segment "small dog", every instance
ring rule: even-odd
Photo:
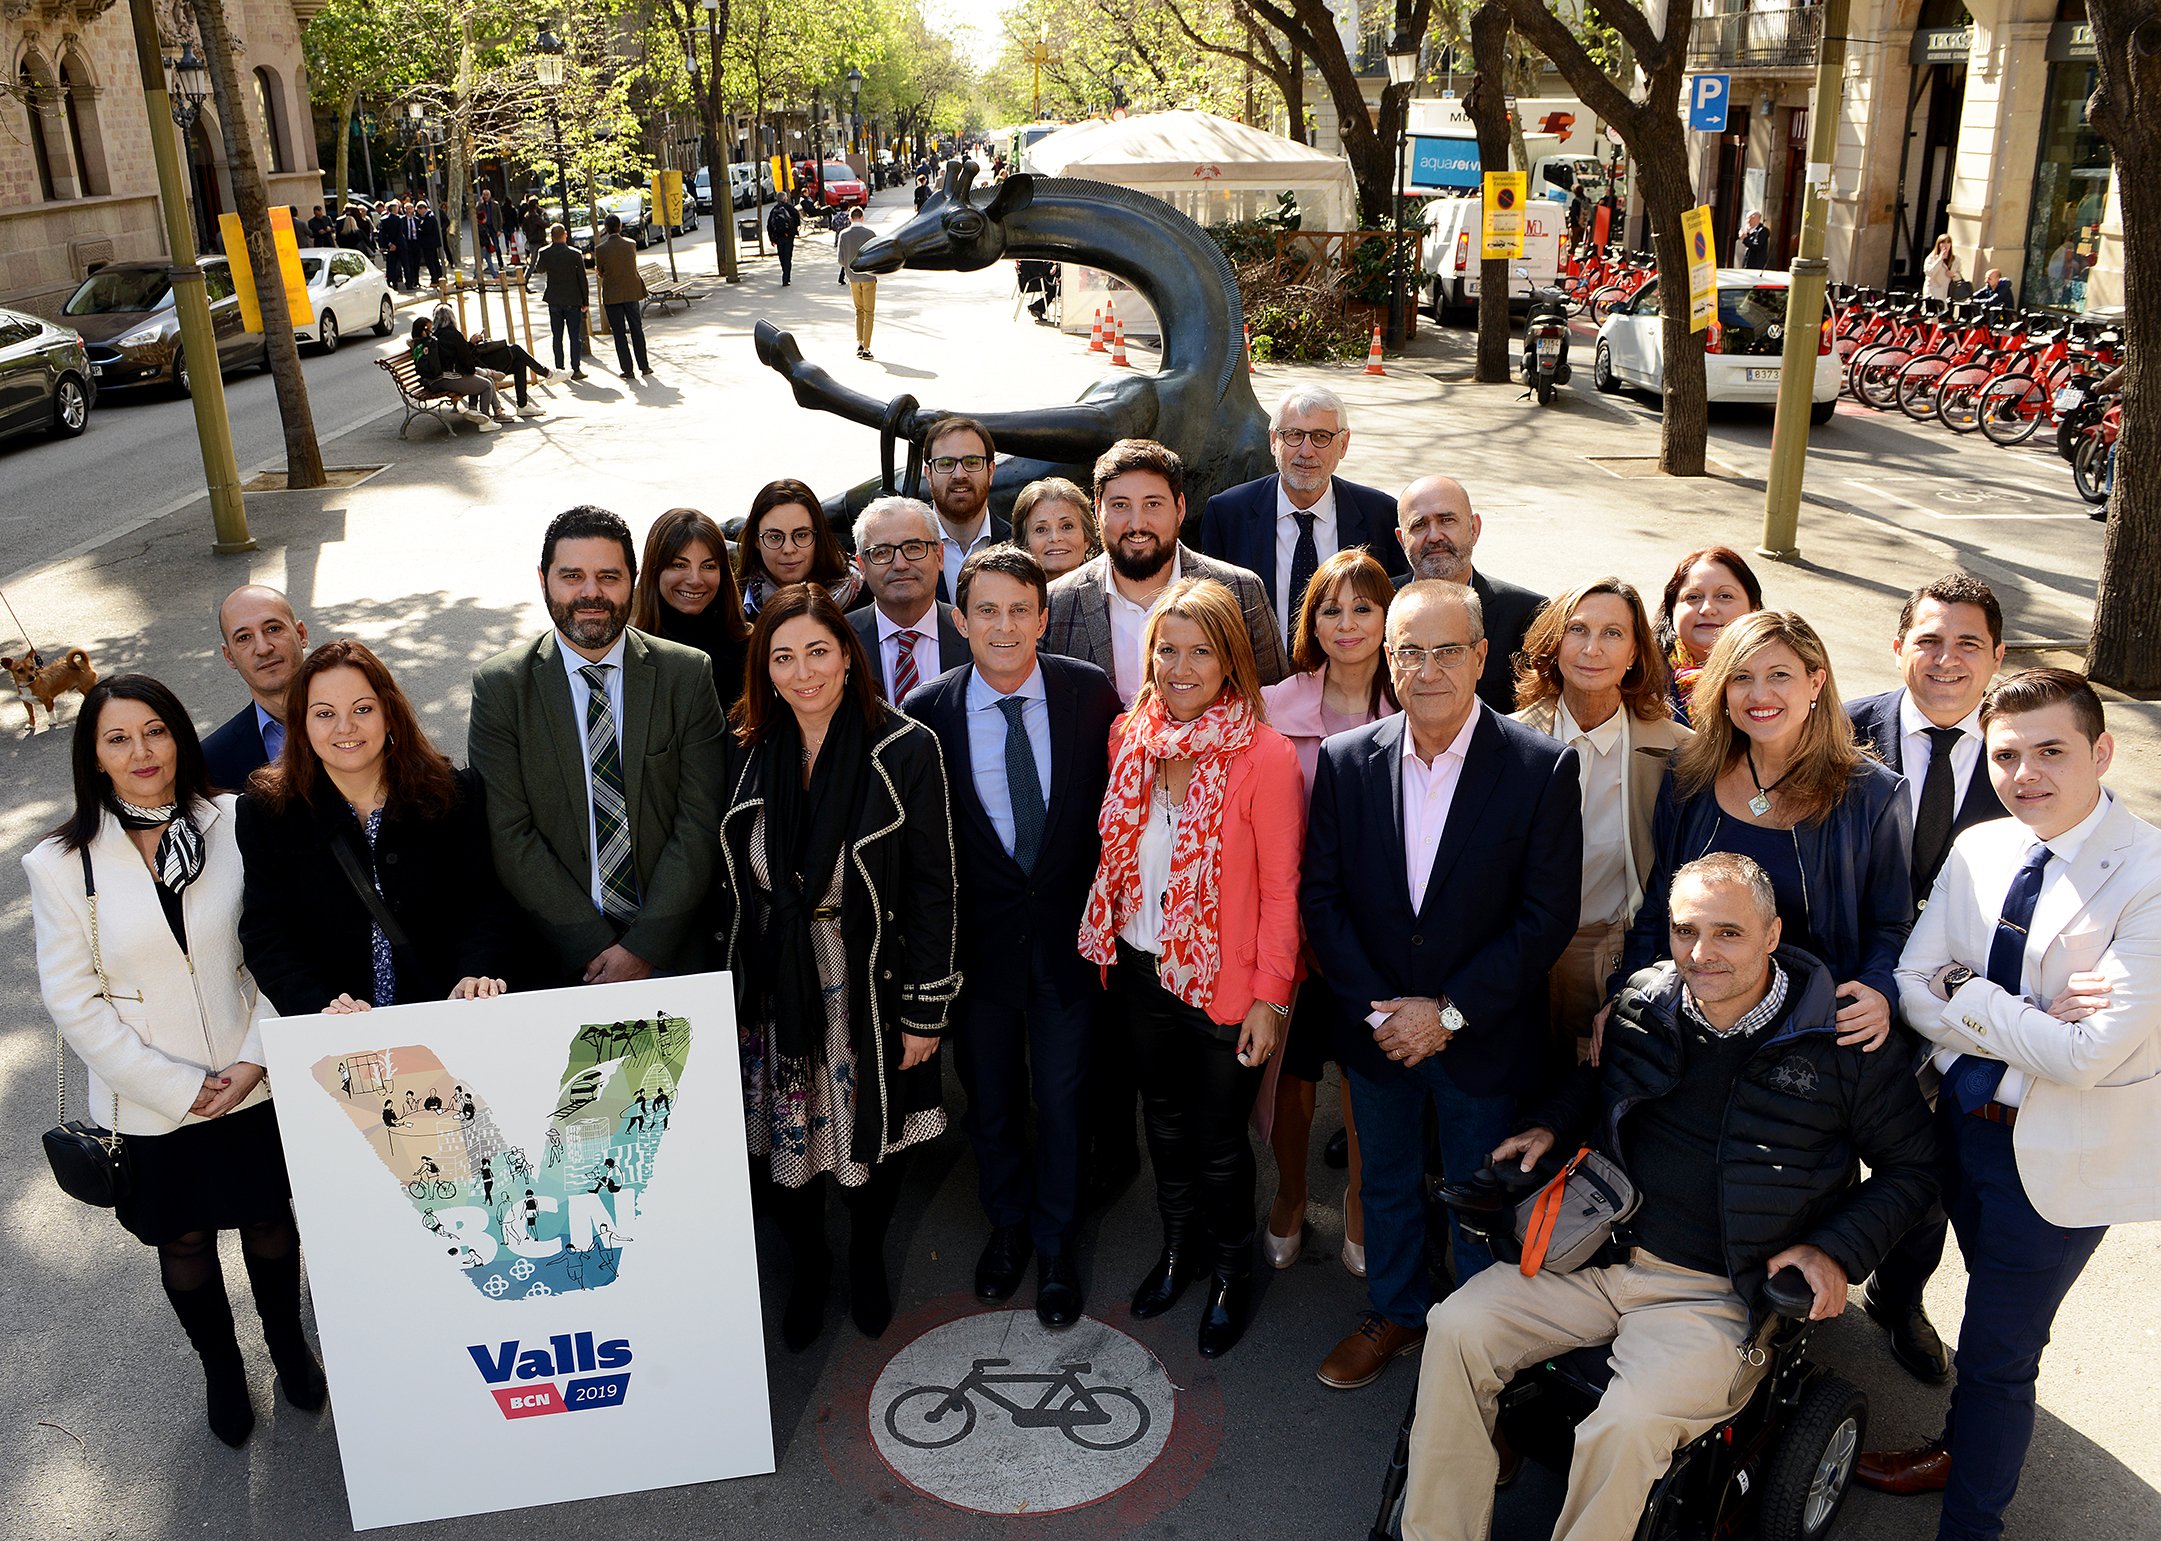
[[[70,690],[83,694],[96,683],[98,676],[86,651],[78,647],[70,649],[56,662],[39,668],[32,657],[0,657],[0,666],[12,677],[18,698],[24,706],[29,719],[29,731],[35,734],[37,705],[43,704],[51,727],[57,698]]]

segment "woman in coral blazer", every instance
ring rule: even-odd
[[[1112,728],[1110,782],[1099,821],[1104,851],[1079,938],[1082,955],[1108,967],[1114,1006],[1132,1035],[1165,1235],[1164,1251],[1136,1290],[1132,1312],[1145,1319],[1171,1310],[1212,1245],[1212,1282],[1199,1333],[1200,1353],[1217,1357],[1238,1343],[1251,1315],[1256,1167],[1245,1125],[1265,1066],[1279,1048],[1301,966],[1297,902],[1304,819],[1303,785],[1296,750],[1266,723],[1255,661],[1240,605],[1227,588],[1211,579],[1185,579],[1169,588],[1147,617],[1142,649],[1148,675],[1131,708]]]

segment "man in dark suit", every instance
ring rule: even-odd
[[[1130,704],[1145,676],[1138,650],[1147,612],[1164,590],[1184,576],[1212,578],[1230,588],[1242,609],[1262,685],[1278,683],[1289,671],[1284,635],[1260,578],[1249,570],[1212,560],[1183,545],[1177,537],[1185,515],[1183,462],[1174,451],[1152,440],[1132,439],[1117,441],[1095,464],[1093,489],[1104,549],[1101,556],[1062,576],[1052,588],[1050,618],[1043,651],[1089,660],[1111,677],[1122,702]]]
[[[201,741],[213,786],[234,789],[243,787],[252,772],[282,751],[285,736],[284,717],[287,690],[300,663],[307,639],[307,626],[297,618],[286,595],[273,587],[249,584],[235,589],[220,606],[218,617],[223,656],[249,687],[250,701]]]
[[[1424,1121],[1433,1113],[1445,1175],[1459,1181],[1482,1166],[1511,1128],[1518,1097],[1535,1086],[1544,1067],[1547,976],[1576,930],[1583,848],[1576,751],[1489,709],[1474,692],[1488,649],[1476,595],[1467,586],[1419,581],[1398,594],[1387,621],[1389,667],[1400,714],[1324,741],[1315,773],[1301,888],[1301,909],[1319,976],[1334,995],[1337,1049],[1350,1084],[1362,1154],[1369,1310],[1360,1328],[1342,1341],[1318,1371],[1323,1384],[1349,1390],[1377,1380],[1391,1359],[1420,1346],[1432,1297],[1424,1271]],[[1458,1283],[1492,1262],[1484,1248],[1450,1227]]]
[[[561,982],[603,983],[697,970],[707,962],[697,925],[717,857],[726,735],[706,654],[627,628],[637,560],[631,534],[618,515],[586,504],[557,515],[544,535],[540,572],[553,631],[488,659],[474,675],[468,746],[471,765],[483,777],[496,871],[553,951]]]
[[[441,220],[425,198],[416,205],[417,248],[409,261],[408,274],[416,285],[418,281],[418,263],[423,260],[429,267],[430,284],[440,284],[443,278],[444,266],[444,234]]]
[[[1985,766],[1979,709],[2004,656],[2001,605],[1987,584],[1965,573],[1951,573],[1910,593],[1902,609],[1893,648],[1905,684],[1897,690],[1853,701],[1847,708],[1857,738],[1905,778],[1914,815],[1913,888],[1917,896],[1928,895],[1956,837],[1969,827],[2007,815]],[[1923,1293],[1942,1256],[1948,1226],[1944,1208],[1932,1203],[1928,1215],[1891,1250],[1862,1291],[1863,1308],[1888,1331],[1894,1357],[1916,1377],[1936,1385],[1949,1378],[1950,1358],[1924,1307]]]
[[[1473,554],[1482,530],[1482,520],[1472,509],[1467,490],[1454,478],[1434,475],[1410,483],[1398,499],[1397,537],[1411,567],[1411,577],[1397,577],[1398,589],[1413,580],[1434,579],[1471,586],[1477,594],[1483,611],[1488,650],[1476,690],[1481,701],[1504,715],[1516,710],[1512,658],[1520,649],[1531,621],[1546,602],[1546,596],[1474,569]]]
[[[939,552],[938,523],[930,507],[917,499],[891,496],[874,500],[858,514],[853,529],[857,565],[875,602],[849,612],[847,617],[877,668],[880,693],[896,707],[920,685],[969,660],[969,644],[934,596]]]
[[[1269,438],[1278,473],[1236,486],[1210,497],[1202,517],[1198,545],[1206,555],[1250,570],[1260,577],[1289,639],[1294,637],[1305,589],[1318,565],[1343,548],[1365,547],[1393,576],[1409,573],[1403,546],[1393,538],[1397,502],[1386,493],[1334,475],[1350,444],[1347,416],[1340,397],[1318,385],[1299,385],[1287,392],[1275,409]]]
[[[935,592],[940,605],[952,604],[958,572],[968,557],[991,544],[1010,540],[1011,522],[996,516],[987,507],[996,463],[994,443],[989,428],[971,417],[949,417],[931,427],[924,441],[925,465],[941,539],[940,563]]]
[[[960,967],[965,981],[955,1009],[957,1064],[968,1098],[965,1126],[977,1159],[980,1197],[992,1230],[975,1272],[978,1299],[997,1303],[1013,1296],[1033,1247],[1039,1261],[1036,1312],[1046,1327],[1068,1327],[1081,1315],[1082,1295],[1071,1252],[1080,1184],[1082,1107],[1091,1031],[1099,996],[1098,973],[1073,948],[1099,858],[1097,819],[1108,776],[1108,732],[1121,707],[1106,675],[1090,663],[1037,653],[1047,621],[1048,581],[1032,554],[1000,544],[972,555],[959,572],[956,614],[972,659],[912,693],[904,709],[938,735],[948,767],[960,874]],[[1035,1132],[1032,1166],[1024,1137],[1032,1092]]]

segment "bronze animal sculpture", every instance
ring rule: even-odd
[[[867,242],[853,266],[861,272],[975,271],[1003,258],[1074,261],[1120,277],[1149,299],[1162,326],[1161,369],[1096,382],[1072,405],[970,414],[988,425],[1004,455],[993,480],[992,506],[1003,514],[1024,485],[1043,476],[1065,476],[1089,487],[1095,458],[1119,438],[1152,437],[1174,448],[1187,462],[1189,520],[1196,521],[1208,495],[1270,471],[1267,420],[1254,396],[1244,357],[1242,304],[1233,271],[1215,243],[1187,216],[1156,198],[1103,182],[1014,174],[978,203],[969,196],[976,165],[965,159],[948,171],[943,187],[903,228]],[[761,320],[753,333],[758,357],[789,381],[799,404],[880,429],[883,475],[829,501],[827,511],[841,527],[870,498],[900,489],[919,496],[924,434],[953,411],[920,408],[911,395],[884,402],[843,386],[804,358],[793,336]],[[896,478],[893,461],[896,439],[909,444],[906,479]]]

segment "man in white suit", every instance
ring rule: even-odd
[[[2033,1436],[2036,1374],[2055,1314],[2111,1223],[2161,1219],[2161,1170],[2151,1146],[2161,1115],[2161,831],[2133,815],[2101,786],[2114,750],[2098,696],[2079,674],[2035,669],[1998,678],[1980,708],[1987,768],[2012,817],[1975,825],[1958,837],[1909,938],[1898,969],[1903,1017],[1934,1046],[1922,1076],[1936,1088],[1946,1207],[1968,1267],[1969,1284],[1956,1361],[1958,1377],[1943,1437],[1921,1450],[1863,1455],[1858,1473],[1865,1484],[1890,1493],[1944,1491],[1938,1541],[1995,1541]]]

